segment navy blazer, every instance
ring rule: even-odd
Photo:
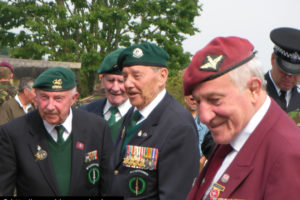
[[[125,166],[123,162],[125,154],[121,153],[121,149],[124,137],[123,137],[130,118],[132,114],[132,110],[126,115],[114,149],[112,160],[112,170],[114,170],[114,175],[112,181],[112,188],[111,195],[125,196],[125,199],[164,199],[181,200],[185,199],[199,171],[199,161],[200,157],[198,147],[198,141],[197,130],[192,115],[177,102],[172,96],[167,93],[163,99],[154,109],[146,119],[142,123],[130,141],[128,145],[132,145],[139,149],[154,149],[158,150],[156,168],[137,168]]]

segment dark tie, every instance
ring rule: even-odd
[[[109,109],[111,113],[111,115],[109,119],[108,118],[108,122],[109,126],[112,126],[116,121],[116,117],[115,116],[118,111],[118,108],[116,107],[110,107],[110,109]]]
[[[286,91],[282,90],[280,90],[280,97],[279,97],[281,104],[281,108],[286,111],[287,102],[286,101]]]
[[[230,144],[225,144],[227,145],[220,145],[213,157],[210,159],[212,159],[207,169],[208,169],[205,175],[204,179],[204,183],[202,183],[198,189],[196,197],[198,197],[195,199],[202,199],[203,196],[207,190],[211,183],[214,177],[221,165],[226,155],[232,151],[232,148]]]
[[[137,122],[142,116],[138,110],[136,110],[131,117],[127,128],[129,130],[135,126]]]
[[[55,126],[55,128],[57,132],[57,144],[61,145],[62,144],[64,143],[63,136],[63,132],[64,134],[65,129],[63,125],[57,125],[59,126]]]

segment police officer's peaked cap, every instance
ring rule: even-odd
[[[276,56],[276,61],[280,69],[284,72],[291,75],[296,75],[300,74],[300,30],[292,28],[284,27],[280,28],[277,28],[271,31],[270,36],[271,39],[275,45],[274,50],[274,52]]]
[[[69,90],[75,87],[76,85],[75,76],[74,72],[69,69],[62,67],[55,67],[48,69],[39,75],[36,79],[34,83],[33,88],[35,88],[48,91],[62,91]]]

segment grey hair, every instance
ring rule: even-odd
[[[245,89],[249,80],[253,77],[256,77],[260,79],[262,83],[262,88],[265,88],[266,82],[264,78],[263,66],[261,62],[255,57],[254,58],[250,60],[250,61],[235,69],[230,72],[229,73],[231,79],[240,89],[241,90]]]
[[[32,89],[32,87],[34,83],[34,79],[31,77],[23,77],[22,79],[21,77],[18,87],[18,92],[23,92],[25,88],[26,89],[29,91],[33,90]]]

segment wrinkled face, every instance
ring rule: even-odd
[[[37,89],[36,92],[38,107],[41,117],[45,120],[50,124],[56,125],[60,124],[64,122],[68,116],[70,111],[70,108],[77,99],[78,95],[78,93],[71,90],[65,91],[54,92],[50,91],[46,91]]]
[[[136,65],[129,67],[124,67],[123,72],[124,79],[126,92],[129,98],[132,105],[138,107],[136,108],[140,110],[149,104],[157,95],[164,87],[168,76],[168,72],[166,68],[156,68],[145,66]]]
[[[186,106],[189,111],[196,111],[197,109],[197,103],[193,96],[191,95],[187,95],[189,96],[185,96],[184,98]]]
[[[128,98],[125,91],[124,83],[124,79],[122,75],[108,74],[104,74],[102,79],[106,94],[106,96],[108,100],[112,105],[117,107],[118,106],[125,102]]]
[[[300,75],[289,75],[282,71],[279,67],[276,61],[274,54],[273,53],[272,60],[272,68],[271,72],[272,78],[275,83],[281,90],[285,90],[286,91],[292,89],[297,83],[300,79]]]
[[[193,91],[193,95],[197,102],[199,117],[202,122],[209,128],[216,143],[221,144],[227,144],[231,142],[247,124],[251,117],[253,112],[251,102],[251,96],[250,92],[246,89],[242,91],[236,86],[234,84],[227,73],[215,79],[198,84]]]

